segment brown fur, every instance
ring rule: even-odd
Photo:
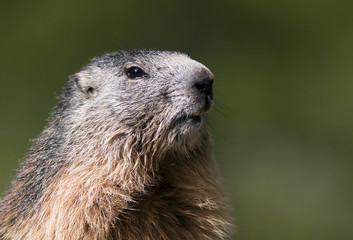
[[[206,239],[213,240],[228,239],[232,231],[231,220],[227,212],[227,200],[223,191],[221,178],[212,158],[211,145],[207,127],[204,121],[195,129],[187,128],[187,136],[179,132],[171,133],[166,109],[152,101],[149,105],[145,100],[145,105],[150,111],[138,111],[136,106],[130,106],[130,111],[134,112],[133,116],[125,116],[124,121],[117,121],[116,116],[109,111],[94,111],[84,105],[70,106],[70,101],[78,102],[76,98],[67,99],[71,90],[67,90],[47,128],[37,140],[8,194],[4,198],[0,206],[0,236],[4,239],[124,239],[129,240],[152,239]],[[44,155],[46,159],[55,159],[53,166],[49,166],[40,171],[37,162],[42,151],[53,152],[52,156]],[[29,197],[20,193],[29,188],[28,181],[30,176],[36,178],[34,190],[39,186],[38,194]],[[74,89],[88,82],[80,78],[72,80],[67,89]],[[58,147],[51,148],[50,139],[56,139]],[[60,122],[65,123],[65,129],[60,132]],[[162,53],[158,55],[165,57],[176,53]],[[101,108],[106,110],[109,103],[102,103]],[[81,114],[72,113],[79,107]],[[41,176],[49,173],[47,179]],[[55,135],[62,135],[58,140]],[[125,105],[120,103],[119,108]],[[76,95],[78,90],[73,90]],[[149,53],[143,52],[144,56]]]

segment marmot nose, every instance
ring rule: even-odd
[[[201,80],[197,81],[194,85],[194,86],[200,93],[204,94],[210,98],[212,101],[213,97],[212,88],[214,80],[214,78],[206,77],[208,78],[204,78]]]

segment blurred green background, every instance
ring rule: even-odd
[[[277,0],[161,1],[93,1],[55,1],[34,0],[30,1],[1,1],[0,6],[0,78],[2,91],[0,95],[1,112],[0,125],[0,193],[8,188],[13,174],[30,145],[30,140],[39,135],[45,125],[51,109],[70,75],[78,71],[92,57],[121,49],[134,49],[149,48],[175,50],[187,53],[210,68],[216,76],[215,91],[216,105],[209,117],[214,139],[216,159],[220,167],[233,203],[233,213],[238,225],[237,239],[242,240],[266,239],[271,240],[353,239],[353,161],[353,110],[353,0],[324,1],[314,0],[281,1]]]

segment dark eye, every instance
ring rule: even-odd
[[[134,66],[135,67],[131,67],[127,69],[126,73],[128,77],[128,78],[133,79],[139,79],[147,76],[147,75],[141,68]]]

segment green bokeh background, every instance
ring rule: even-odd
[[[1,84],[0,105],[0,193],[8,188],[13,174],[30,145],[30,140],[39,135],[46,123],[47,118],[69,76],[77,71],[92,57],[121,49],[137,49],[146,48],[176,50],[187,53],[210,68],[216,76],[215,89],[216,105],[209,117],[215,146],[215,157],[220,167],[233,203],[233,213],[238,225],[237,239],[242,240],[266,239],[271,240],[353,239],[353,161],[353,110],[353,1],[300,0],[294,1],[267,0],[171,1],[93,1],[54,1],[33,0],[29,1],[1,1],[0,6],[0,78]]]

